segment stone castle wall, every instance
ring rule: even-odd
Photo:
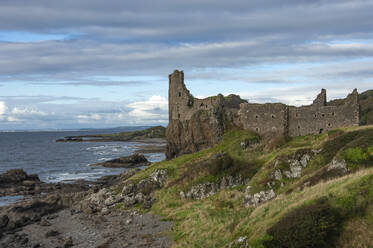
[[[279,103],[256,104],[244,103],[240,107],[239,116],[244,129],[248,130],[252,130],[256,132],[261,134],[268,133],[273,133],[277,135],[287,135],[287,106],[283,104]]]
[[[184,72],[175,70],[169,77],[169,124],[166,131],[167,145],[167,150],[166,157],[171,158],[185,153],[189,153],[213,146],[220,141],[228,124],[247,130],[251,130],[261,134],[282,135],[292,137],[325,132],[333,128],[352,126],[359,125],[359,115],[360,115],[358,94],[356,89],[344,99],[335,104],[327,104],[326,91],[324,88],[311,105],[298,107],[277,103],[253,104],[241,99],[239,96],[233,95],[226,97],[220,94],[217,96],[200,99],[194,98],[187,89],[184,83]]]

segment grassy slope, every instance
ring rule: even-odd
[[[170,176],[165,187],[153,193],[156,199],[151,211],[174,221],[173,236],[175,242],[174,247],[225,247],[233,240],[241,236],[247,236],[252,247],[264,247],[265,241],[272,238],[267,234],[268,229],[277,223],[289,213],[295,209],[311,204],[324,197],[330,206],[337,209],[343,214],[343,234],[339,240],[340,246],[349,247],[368,247],[373,245],[371,235],[373,228],[373,169],[369,167],[373,164],[373,126],[335,130],[326,134],[298,137],[288,141],[279,139],[265,140],[252,148],[244,150],[239,146],[242,141],[259,139],[255,134],[245,131],[231,131],[226,133],[222,143],[213,148],[176,158],[172,160],[159,162],[138,173],[127,181],[137,182],[147,176],[156,169],[161,168],[167,169]],[[268,188],[267,184],[274,169],[273,164],[275,160],[285,161],[294,154],[308,152],[313,149],[322,149],[319,153],[313,156],[308,166],[302,172],[302,177],[298,179],[283,179],[274,186],[277,198],[254,208],[243,207],[244,189],[243,185],[232,189],[223,190],[207,199],[195,201],[180,199],[179,192],[187,190],[193,185],[209,181],[217,181],[223,176],[227,174],[235,175],[239,174],[250,179],[250,183],[254,193]],[[300,190],[298,186],[308,178],[313,178],[334,157],[339,157],[346,160],[349,168],[352,173],[343,177],[326,181],[321,181],[316,185]],[[230,159],[226,165],[217,169],[215,163],[209,163],[213,155],[224,152]],[[280,188],[281,181],[284,185]]]
[[[94,137],[100,137],[115,138],[121,140],[138,140],[152,138],[165,138],[165,127],[161,126],[157,126],[149,128],[148,128],[144,130],[133,131],[129,132],[123,132],[111,134],[108,134],[94,135]]]

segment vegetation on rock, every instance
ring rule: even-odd
[[[297,137],[288,140],[268,137],[260,137],[252,132],[240,130],[232,130],[225,132],[222,142],[212,148],[153,164],[124,181],[122,185],[135,185],[159,169],[167,172],[167,179],[161,187],[150,193],[154,200],[150,211],[160,215],[165,219],[174,221],[173,233],[174,247],[228,247],[230,243],[235,248],[243,240],[242,247],[368,247],[373,245],[373,238],[365,236],[373,231],[373,146],[373,126],[334,129],[327,133]],[[203,198],[183,198],[180,192],[187,192],[197,185],[220,182],[230,176],[234,178],[238,176],[242,178],[241,183],[232,187],[222,187]],[[265,195],[265,191],[275,193],[255,206],[246,207],[243,200],[249,195]]]

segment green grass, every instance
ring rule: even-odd
[[[134,140],[138,139],[155,138],[165,138],[165,127],[161,126],[156,126],[154,127],[148,128],[144,130],[133,131],[129,132],[123,132],[111,134],[107,134],[95,135],[97,138],[97,136],[102,137],[106,137],[117,138],[121,140]]]
[[[338,211],[342,215],[341,229],[337,229],[342,233],[356,232],[356,235],[341,235],[332,242],[361,245],[369,244],[370,240],[359,234],[373,228],[373,168],[368,168],[373,150],[373,127],[356,127],[334,130],[326,134],[298,137],[288,140],[273,139],[263,140],[259,144],[247,149],[242,149],[239,143],[249,140],[256,141],[260,138],[254,133],[245,131],[233,130],[226,133],[221,143],[214,147],[191,154],[184,155],[171,160],[157,163],[136,174],[125,183],[135,183],[146,177],[155,170],[162,168],[168,171],[169,178],[163,188],[152,193],[156,201],[150,211],[174,222],[173,232],[174,247],[225,247],[233,240],[241,236],[247,236],[251,247],[265,247],[269,241],[275,239],[268,231],[295,211],[301,213],[321,199],[326,199],[327,206]],[[240,186],[223,190],[212,196],[202,200],[181,200],[179,193],[188,189],[195,184],[207,182],[216,182],[226,175],[240,175],[250,179],[250,184],[254,192],[267,189],[276,160],[283,161],[277,167],[283,169],[288,168],[287,160],[293,156],[309,152],[313,154],[308,166],[302,172],[302,177],[295,179],[283,178],[281,182],[285,185],[281,188],[278,182],[275,187],[275,191],[278,197],[255,208],[248,208],[243,206],[244,193],[245,186]],[[349,175],[327,181],[319,181],[316,185],[299,190],[300,184],[320,171],[336,156],[346,159],[347,163],[356,165]],[[366,229],[352,227],[364,222]],[[326,214],[325,220],[334,219]],[[289,230],[295,230],[290,224]],[[313,155],[314,150],[318,151]]]

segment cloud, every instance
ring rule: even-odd
[[[285,0],[281,1],[249,1],[237,0],[224,3],[218,3],[211,1],[181,1],[161,0],[156,2],[142,1],[138,3],[115,0],[108,6],[97,0],[66,1],[69,4],[36,0],[15,2],[5,0],[0,3],[1,29],[33,32],[47,35],[59,33],[78,34],[74,38],[54,41],[30,42],[0,42],[0,75],[7,75],[11,78],[23,76],[36,75],[36,79],[61,77],[66,79],[74,75],[94,76],[98,74],[117,75],[126,75],[133,74],[165,76],[175,68],[181,68],[186,71],[201,68],[220,68],[256,65],[262,63],[278,63],[319,62],[362,57],[371,58],[373,54],[372,40],[373,32],[373,23],[370,19],[373,7],[370,1],[324,1],[320,0],[308,1]],[[115,83],[77,81],[74,85],[94,85],[101,86],[123,84]],[[168,6],[163,9],[158,6]],[[146,3],[147,8],[142,7]]]
[[[7,119],[8,122],[21,122],[22,120],[12,116],[8,116]]]
[[[34,82],[29,84],[36,85],[53,85],[72,86],[95,86],[99,87],[112,86],[127,86],[140,85],[144,85],[149,84],[149,82],[141,81],[82,81],[77,81],[73,82],[48,82],[50,83],[44,82]]]
[[[37,0],[0,1],[0,62],[1,101],[5,103],[0,126],[10,117],[26,121],[22,125],[55,127],[80,125],[109,126],[128,124],[167,123],[167,99],[161,96],[167,92],[167,75],[177,68],[185,71],[186,81],[195,95],[207,96],[222,93],[234,93],[242,95],[252,101],[280,101],[297,105],[308,104],[321,88],[327,88],[332,98],[342,96],[356,86],[360,91],[370,88],[373,69],[373,38],[372,1],[360,0],[353,1],[345,0],[255,0],[251,1],[239,0],[223,1],[203,0],[176,1],[170,0],[148,1],[111,0],[109,4],[100,0],[59,1]],[[15,94],[14,87],[22,87],[24,93]]]
[[[102,119],[102,116],[96,113],[97,114],[82,115],[78,115],[77,117],[79,122],[82,123],[88,123],[92,121],[98,121]]]
[[[141,120],[153,120],[166,121],[168,117],[168,100],[162,96],[158,96],[154,95],[149,98],[149,99],[145,101],[135,102],[127,105],[128,108],[134,109],[129,112],[129,116]]]
[[[48,114],[35,108],[24,108],[14,107],[9,114],[13,115],[26,116],[32,115],[45,116]]]
[[[4,114],[5,114],[5,113],[7,109],[7,107],[5,103],[6,102],[0,101],[0,116]]]

